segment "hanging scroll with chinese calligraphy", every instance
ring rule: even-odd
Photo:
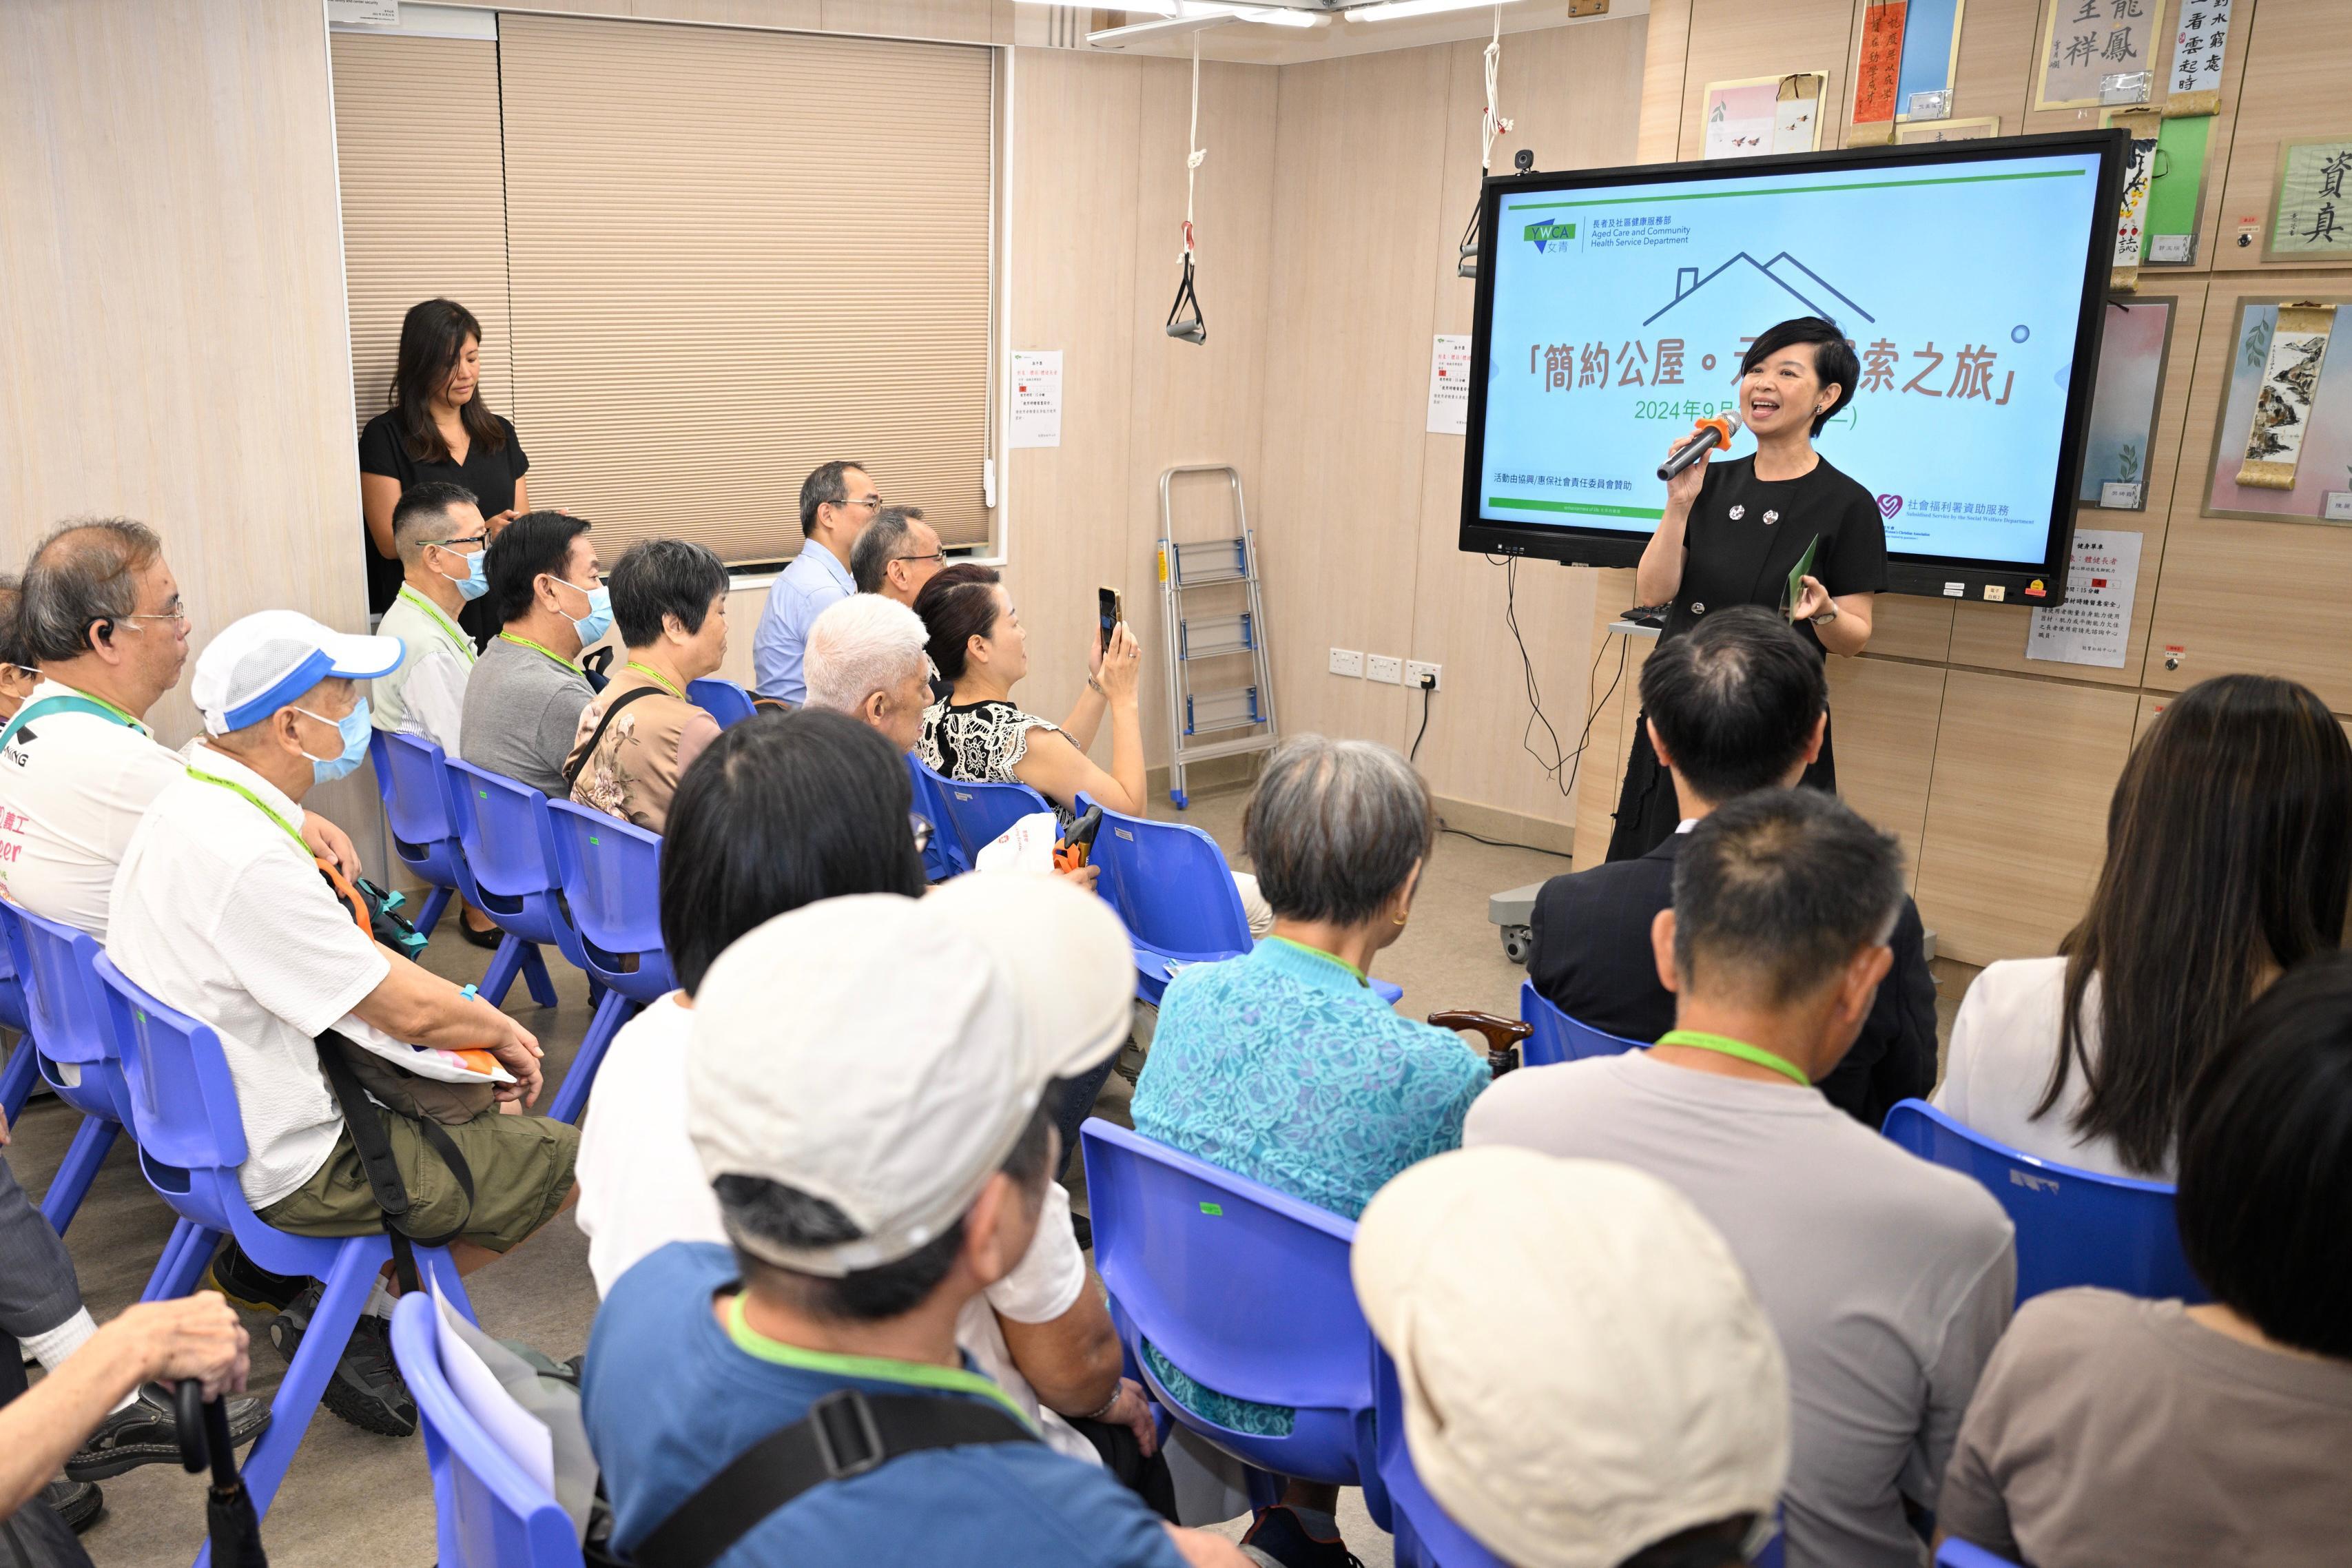
[[[1866,7],[1855,78],[1854,103],[1847,142],[1849,146],[1882,144],[1890,140],[1895,114],[1907,0],[1885,0]]]
[[[2103,82],[2110,77],[2126,77],[2148,71],[2162,26],[2165,0],[2053,0],[2033,105],[2035,110],[2090,107],[2102,102]]]
[[[2154,178],[2161,116],[2155,109],[2109,112],[2102,118],[2104,125],[2125,128],[2129,136],[2111,276],[2111,288],[2127,291],[2137,287],[2137,271],[2142,260],[2146,216]]]
[[[2233,0],[2184,0],[2163,112],[2168,117],[2209,116],[2218,113],[2221,79]]]
[[[2314,416],[2315,400],[2336,308],[2332,305],[2281,305],[2270,342],[2237,483],[2242,487],[2288,491],[2294,488],[2296,468]]]
[[[2268,260],[2305,259],[2352,255],[2352,140],[2286,144],[2281,150],[2278,182],[2264,258]]]

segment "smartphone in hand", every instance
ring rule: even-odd
[[[1115,629],[1124,620],[1123,606],[1119,592],[1110,587],[1098,587],[1097,594],[1098,625],[1102,647],[1108,649]]]

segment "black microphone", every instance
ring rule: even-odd
[[[1733,437],[1742,426],[1737,412],[1726,411],[1698,422],[1694,434],[1686,442],[1675,449],[1668,459],[1656,469],[1657,479],[1667,480],[1703,459],[1711,449],[1728,447]]]

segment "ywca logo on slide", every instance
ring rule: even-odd
[[[1874,498],[1884,519],[1890,521],[1899,513],[1904,505],[1904,498],[1897,494],[1881,493]]]
[[[1565,247],[1565,242],[1572,240],[1577,233],[1574,222],[1540,221],[1526,226],[1523,236],[1525,239],[1533,243],[1539,254],[1545,252],[1549,245],[1560,244]]]

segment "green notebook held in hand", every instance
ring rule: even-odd
[[[1793,612],[1802,595],[1802,579],[1811,572],[1821,542],[1821,536],[1817,534],[1806,548],[1799,561],[1789,574],[1780,608],[1784,618],[1793,620]]]

